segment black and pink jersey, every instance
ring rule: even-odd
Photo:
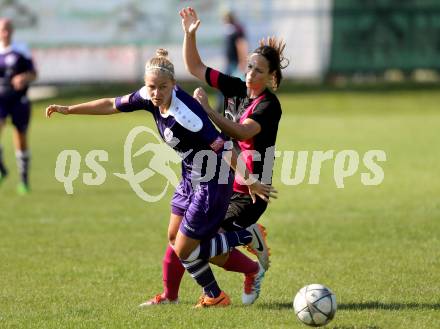
[[[190,178],[188,175],[195,171],[199,174],[204,175],[204,168],[193,168],[193,159],[195,154],[200,151],[210,150],[214,151],[220,160],[226,138],[216,129],[199,103],[191,96],[176,85],[172,92],[172,99],[169,111],[165,114],[160,113],[159,108],[155,107],[148,96],[146,90],[146,86],[130,94],[115,98],[115,105],[118,111],[125,112],[130,112],[140,110],[145,110],[149,112],[153,115],[157,128],[162,139],[182,157],[182,174],[184,178]]]
[[[0,100],[11,101],[20,100],[24,95],[25,97],[28,87],[18,91],[14,89],[11,82],[13,77],[18,74],[30,71],[35,71],[32,59],[28,53],[15,45],[10,46],[2,49],[0,49]]]
[[[240,150],[244,156],[243,158],[250,172],[257,175],[262,182],[267,184],[271,184],[274,155],[274,148],[278,129],[278,125],[282,114],[281,106],[277,97],[266,88],[260,96],[254,99],[248,98],[246,83],[239,78],[228,76],[218,71],[208,67],[205,74],[205,79],[209,85],[220,90],[223,94],[225,98],[225,116],[231,120],[241,123],[248,118],[254,120],[260,124],[262,130],[257,135],[248,140],[240,141],[236,141]],[[240,184],[240,180],[236,177],[234,184],[234,191],[247,194],[248,190],[247,186]],[[254,151],[258,152],[259,158],[253,157]]]

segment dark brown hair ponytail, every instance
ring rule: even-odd
[[[261,56],[265,57],[269,64],[269,73],[275,72],[275,75],[273,83],[273,89],[276,90],[279,86],[281,82],[282,78],[282,69],[286,68],[289,64],[289,60],[282,55],[286,45],[284,40],[279,40],[274,37],[269,37],[266,39],[262,39],[259,43],[259,48],[255,49],[253,53],[263,55]]]

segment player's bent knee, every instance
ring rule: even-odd
[[[179,248],[175,249],[175,251],[177,255],[180,259],[184,261],[189,262],[195,261],[199,257],[200,253],[200,245],[198,245],[195,249],[191,250],[190,250],[186,248]]]
[[[174,250],[176,254],[179,258],[179,259],[184,260],[189,256],[189,253],[184,250],[183,250],[175,245],[174,246]]]

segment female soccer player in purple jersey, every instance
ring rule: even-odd
[[[30,157],[27,141],[27,129],[29,124],[31,112],[30,103],[26,95],[30,83],[36,79],[36,72],[31,57],[12,44],[13,27],[10,19],[0,18],[0,135],[8,116],[11,117],[14,128],[14,142],[16,153],[17,166],[21,177],[21,181],[16,191],[21,194],[25,194],[29,192],[29,185],[28,172]],[[0,144],[0,185],[8,173],[3,161],[2,148]]]
[[[209,265],[209,259],[214,256],[226,253],[234,246],[252,243],[259,244],[259,229],[254,227],[235,233],[231,236],[220,238],[216,234],[225,215],[228,206],[233,176],[229,175],[228,183],[219,183],[219,169],[226,141],[216,129],[199,103],[175,84],[174,67],[167,57],[167,50],[159,49],[155,57],[148,61],[145,68],[145,86],[135,92],[121,97],[101,99],[73,106],[51,105],[46,110],[46,116],[49,117],[56,112],[63,114],[92,114],[99,115],[146,110],[152,114],[160,134],[166,143],[180,154],[185,154],[182,163],[182,179],[174,194],[171,205],[170,227],[179,227],[173,242],[173,249],[185,268],[203,289],[204,294],[197,305],[198,307],[219,306],[226,306],[230,304],[230,299],[218,286]],[[193,161],[197,152],[209,150],[216,153],[215,176],[208,182],[199,181],[194,188],[193,175],[209,170],[206,165],[200,165],[197,161]],[[265,199],[271,196],[273,188],[255,181],[248,185],[251,192]],[[231,166],[235,167],[236,158],[232,156]],[[242,172],[242,177],[248,177],[248,172]]]
[[[259,47],[250,55],[247,68],[246,81],[223,74],[206,66],[201,60],[196,45],[196,31],[200,23],[195,12],[192,8],[185,8],[180,13],[185,34],[183,49],[183,54],[186,66],[190,73],[196,77],[221,91],[225,97],[225,110],[226,118],[210,108],[206,96],[202,90],[196,90],[195,96],[203,105],[209,116],[222,131],[234,139],[238,148],[242,153],[250,155],[244,159],[249,170],[253,173],[259,175],[264,183],[271,183],[275,144],[279,121],[281,117],[281,107],[277,97],[267,88],[268,84],[275,90],[280,84],[282,77],[281,70],[287,66],[282,64],[285,60],[283,56],[284,43],[273,38],[261,42]],[[236,177],[234,184],[234,191],[224,220],[221,225],[225,231],[237,231],[256,223],[267,207],[267,200],[257,197],[255,203],[240,179]],[[183,269],[173,251],[169,246],[165,254],[163,265],[164,292],[143,305],[150,305],[166,303],[177,299],[180,282],[183,273]],[[259,295],[261,280],[268,265],[268,252],[259,255],[261,265],[265,268],[248,265],[249,271],[245,272],[245,282],[242,298],[243,304],[252,304]],[[228,270],[236,270],[236,264],[240,262],[241,254],[234,248],[228,255],[210,260]],[[254,156],[256,150],[261,157],[259,161]],[[264,249],[268,249],[263,236],[262,241]],[[259,225],[260,233],[265,234],[264,228]],[[251,252],[259,252],[251,249]]]

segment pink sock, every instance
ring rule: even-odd
[[[180,260],[177,256],[172,247],[168,244],[163,260],[163,281],[164,293],[165,297],[171,300],[177,299],[180,285],[185,270]]]
[[[251,259],[236,249],[235,248],[230,252],[229,257],[223,266],[224,269],[228,271],[238,272],[246,274],[254,273],[259,270],[258,262],[256,262]]]

